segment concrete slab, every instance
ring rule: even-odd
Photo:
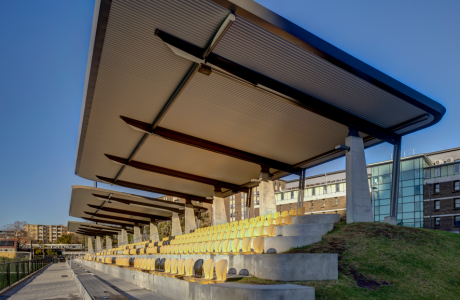
[[[338,214],[313,214],[309,215],[305,215],[294,217],[292,221],[292,224],[319,224],[332,223],[332,224],[341,222],[340,221],[340,215]]]
[[[322,240],[322,235],[316,236],[291,236],[269,237],[264,238],[264,253],[282,253],[287,251],[293,248],[303,247],[304,246],[313,244],[318,242]]]
[[[1,295],[0,294],[0,299],[17,300],[53,299],[62,299],[77,300],[81,299],[77,287],[75,283],[70,275],[68,266],[64,263],[59,263],[55,264],[52,264],[37,273]]]
[[[275,230],[275,237],[282,236],[322,236],[326,234],[333,229],[334,225],[333,223],[308,223],[306,224],[295,224],[291,225],[277,226]]]

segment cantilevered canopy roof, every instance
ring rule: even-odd
[[[120,226],[109,226],[86,222],[82,222],[68,221],[67,227],[69,231],[78,233],[80,234],[96,236],[108,235],[117,234],[121,231],[122,227]],[[127,229],[127,233],[133,233],[133,229]]]
[[[102,0],[96,4],[81,120],[76,165],[76,174],[87,179],[106,182],[199,201],[210,201],[205,198],[211,196],[216,185],[228,194],[251,187],[251,179],[259,177],[260,167],[269,168],[275,179],[344,155],[334,147],[343,144],[350,127],[356,129],[367,147],[383,142],[396,143],[401,136],[433,125],[441,119],[446,110],[442,105],[364,63],[254,2],[242,0],[152,1],[116,1]]]
[[[185,204],[140,196],[93,187],[83,186],[73,186],[70,202],[69,215],[73,217],[82,218],[88,221],[122,226],[147,225],[152,221],[159,221],[170,220],[174,212],[180,216],[185,213]],[[194,208],[196,212],[202,211],[206,211],[206,209],[195,206]]]

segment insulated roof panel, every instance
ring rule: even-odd
[[[171,109],[159,125],[163,127],[236,148],[245,151],[291,164],[298,163],[306,158],[318,155],[332,149],[339,144],[343,144],[344,140],[348,133],[347,127],[306,110],[300,107],[284,101],[273,95],[212,72],[209,76],[197,73]]]

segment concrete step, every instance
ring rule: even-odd
[[[340,221],[340,214],[309,214],[311,215],[306,215],[294,217],[292,223],[293,224],[310,224],[314,223],[317,224],[332,223],[332,224],[341,222]]]
[[[275,230],[275,237],[282,236],[323,236],[333,229],[334,225],[333,223],[316,223],[318,224],[311,223],[306,224],[295,224],[291,225],[277,226]]]
[[[264,253],[280,253],[285,252],[291,249],[291,248],[295,248],[313,244],[318,242],[322,240],[322,235],[316,236],[290,236],[268,237],[264,237]]]

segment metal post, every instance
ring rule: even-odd
[[[253,210],[252,211],[252,217],[255,218],[255,207],[254,209],[255,204],[253,200],[253,188],[249,188],[249,190],[247,196],[247,200],[249,203],[249,209]],[[248,216],[251,217],[251,215]]]
[[[398,141],[394,144],[393,163],[392,178],[391,189],[390,212],[390,217],[394,217],[397,221],[398,202],[399,190],[400,166],[401,162],[401,137],[399,137]]]

